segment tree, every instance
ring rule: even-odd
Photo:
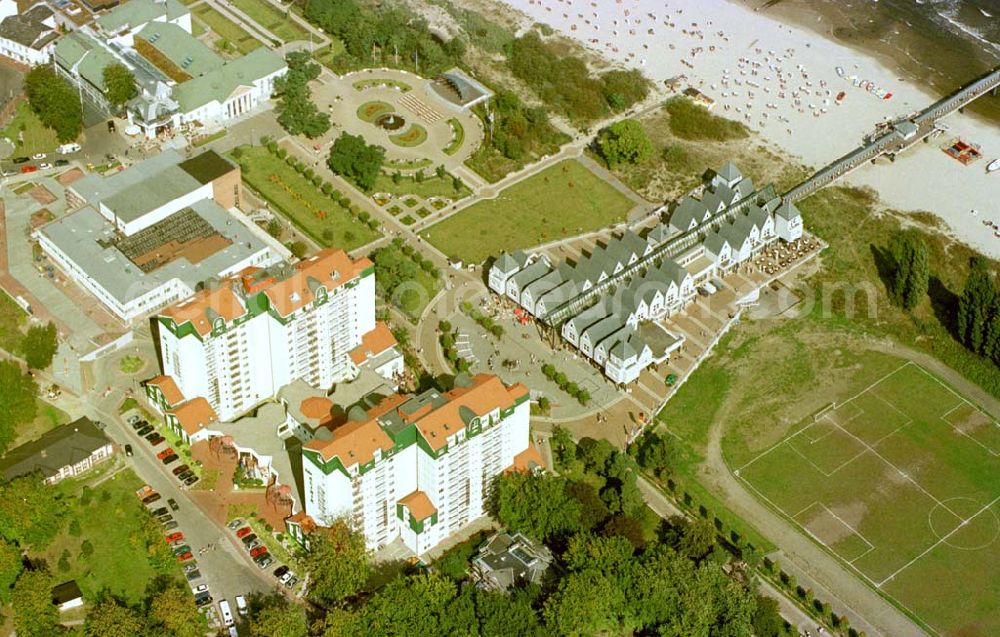
[[[4,414],[0,419],[0,453],[6,450],[14,438],[16,430],[20,425],[34,420],[37,412],[37,402],[38,386],[31,377],[23,373],[20,367],[15,361],[7,360],[0,360],[0,414]]]
[[[174,582],[164,583],[163,588],[150,599],[148,617],[166,633],[175,637],[201,637],[205,634],[204,619],[200,614],[195,606],[194,599],[188,589],[182,585]]]
[[[585,571],[571,573],[561,578],[557,591],[546,600],[543,611],[546,625],[554,633],[564,635],[589,635],[615,631],[618,627],[617,610],[624,607],[625,597],[622,590],[615,585],[608,576],[597,569],[590,569]]]
[[[777,601],[770,597],[759,595],[756,598],[756,608],[752,619],[753,633],[758,637],[783,637],[789,633],[785,628],[785,622],[780,614]]]
[[[0,536],[21,546],[37,550],[43,549],[55,536],[61,528],[67,511],[67,505],[57,490],[43,484],[42,479],[35,473],[0,484]]]
[[[58,346],[56,326],[50,321],[45,326],[34,325],[29,328],[21,343],[21,350],[29,367],[33,369],[44,369],[50,366]]]
[[[50,637],[58,632],[59,613],[57,607],[52,603],[51,590],[54,581],[47,571],[39,569],[31,571],[24,571],[14,584],[11,593],[11,604],[13,611],[14,626],[19,637]]]
[[[385,150],[378,146],[366,144],[363,137],[342,133],[332,145],[327,163],[330,169],[335,173],[351,180],[365,191],[372,189],[380,172],[385,156]]]
[[[650,157],[653,151],[652,143],[640,122],[633,119],[626,119],[615,123],[600,132],[597,141],[600,152],[609,167],[613,168],[623,162],[635,164],[644,161]]]
[[[523,531],[537,539],[548,540],[558,536],[575,532],[581,529],[581,504],[567,494],[568,481],[564,478],[545,474],[539,475],[522,472],[500,475],[496,480],[489,504],[490,512],[505,526],[514,530]]]
[[[672,458],[673,454],[673,449],[668,438],[648,429],[632,447],[637,461],[642,468],[651,472],[659,478],[663,478],[673,466]]]
[[[309,250],[309,246],[305,242],[301,241],[295,241],[290,244],[289,249],[293,255],[297,258],[302,259],[308,254]]]
[[[272,219],[268,222],[266,230],[269,235],[275,238],[279,238],[283,230],[282,224],[276,219]]]
[[[103,69],[103,79],[105,87],[105,95],[108,101],[116,107],[120,108],[133,98],[137,93],[134,76],[128,68],[120,63],[112,63]]]
[[[31,109],[39,118],[45,126],[54,130],[60,142],[66,143],[75,139],[83,130],[82,108],[78,92],[68,81],[57,75],[53,68],[47,65],[40,65],[31,69],[24,78],[24,86]]]
[[[716,532],[711,522],[703,519],[689,520],[681,530],[681,534],[677,549],[683,554],[695,561],[700,560],[709,554],[715,545],[716,541]]]
[[[909,311],[915,308],[927,293],[929,282],[929,260],[927,244],[917,232],[910,230],[895,233],[889,243],[889,254],[892,261],[892,269],[889,279],[889,294],[893,303]]]
[[[345,521],[337,520],[328,528],[319,530],[311,536],[311,550],[306,557],[305,563],[312,582],[311,593],[313,598],[325,604],[337,603],[357,593],[362,587],[373,570],[365,546],[364,536],[350,529]]]
[[[121,601],[107,594],[99,601],[88,609],[85,626],[85,634],[89,637],[131,637],[135,635],[143,635],[149,632],[144,615],[138,610],[128,606]]]
[[[983,353],[986,342],[986,333],[993,316],[998,297],[998,290],[989,269],[987,260],[980,256],[972,258],[970,271],[958,302],[957,323],[958,338],[967,348],[977,353]]]
[[[286,58],[288,69],[286,75],[275,80],[275,92],[279,99],[275,107],[279,124],[290,134],[301,134],[311,139],[318,137],[326,133],[330,127],[329,114],[321,113],[312,101],[308,82],[319,76],[320,66],[312,61],[310,54],[304,51],[298,51],[289,54]]]
[[[0,601],[7,602],[10,600],[10,588],[17,579],[23,569],[23,563],[21,551],[17,545],[4,539],[0,538]]]
[[[253,611],[250,618],[250,634],[255,637],[306,637],[308,630],[305,613],[300,606],[291,604],[279,593],[275,593],[261,600],[261,604],[252,604]]]

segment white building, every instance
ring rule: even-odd
[[[341,250],[327,249],[291,266],[281,264],[267,269],[249,268],[162,311],[157,318],[163,374],[171,378],[182,398],[204,397],[223,421],[241,415],[259,403],[276,395],[280,388],[299,378],[316,387],[327,387],[358,374],[352,352],[364,344],[366,334],[376,329],[374,266],[366,257],[355,261]],[[391,374],[399,373],[399,364],[391,361],[381,367]],[[382,354],[373,345],[371,355]]]
[[[483,515],[485,499],[492,479],[507,469],[525,469],[542,465],[529,440],[529,391],[522,385],[505,386],[498,377],[482,374],[470,379],[460,375],[453,390],[442,394],[433,389],[417,396],[391,395],[369,410],[352,409],[346,422],[303,445],[303,465],[306,514],[319,525],[327,525],[342,517],[364,534],[368,548],[375,549],[400,538],[415,554],[423,554],[456,531]]]
[[[36,4],[18,13],[16,3],[11,0],[2,0],[0,4],[0,55],[29,66],[48,63],[55,47],[55,42],[59,35],[56,29],[56,21],[53,11],[43,3]]]
[[[122,321],[128,322],[187,296],[206,280],[228,276],[252,266],[267,266],[280,260],[281,254],[243,215],[229,212],[240,202],[240,169],[211,150],[185,161],[176,151],[167,151],[106,178],[93,173],[66,188],[67,208],[78,209],[37,229],[32,235],[50,259]]]

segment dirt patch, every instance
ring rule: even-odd
[[[47,205],[55,201],[56,197],[48,189],[41,185],[37,185],[30,192],[31,197],[35,199],[39,203],[43,205]]]
[[[809,519],[803,523],[804,528],[821,540],[825,544],[831,547],[844,540],[857,535],[850,526],[854,526],[842,518],[822,505],[817,503],[809,511]],[[863,517],[866,507],[860,503],[850,505],[852,509],[860,509],[860,516]]]
[[[990,426],[994,426],[994,421],[985,414],[971,405],[963,404],[943,418],[958,431],[964,434],[969,435]]]
[[[56,181],[65,187],[70,185],[84,176],[84,173],[79,168],[74,168],[63,173],[56,177]]]

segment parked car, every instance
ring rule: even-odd
[[[184,565],[183,568],[184,572],[187,573],[197,570],[198,566],[196,562],[192,561]]]
[[[192,477],[194,477],[194,473],[189,468],[187,471],[180,473],[177,477],[182,481]]]
[[[257,538],[256,534],[251,533],[250,535],[247,535],[242,538],[241,539],[245,546],[249,547],[252,542],[257,541],[258,537]]]
[[[80,151],[82,147],[77,143],[67,143],[59,146],[57,152],[60,154],[68,154]]]
[[[165,521],[161,520],[161,526],[166,530],[170,530],[175,529],[180,525],[175,521],[171,520],[169,521]]]
[[[160,434],[154,428],[148,428],[151,430],[146,434],[141,434],[147,441],[151,441],[156,438],[161,438]]]
[[[246,545],[246,549],[251,551],[255,549],[260,546],[261,546],[261,541],[258,539],[254,539],[254,540],[247,544]]]
[[[129,423],[133,428],[133,429],[137,431],[143,428],[148,427],[152,428],[147,421],[142,419],[135,415],[136,420]]]
[[[198,482],[199,478],[196,476],[192,475],[191,477],[187,478],[183,481],[186,486],[191,486]]]
[[[246,616],[248,612],[248,608],[246,600],[243,595],[238,595],[235,599],[238,614],[242,616]]]
[[[171,509],[171,510],[176,511],[180,509],[179,505],[176,501],[176,500],[172,498],[168,498],[167,502]]]
[[[186,545],[186,540],[182,539],[179,539],[172,542],[171,541],[170,547],[171,549],[175,549]]]
[[[178,456],[175,454],[171,454],[161,460],[164,465],[168,465],[178,460]]]
[[[136,432],[138,436],[144,437],[153,432],[154,428],[147,424],[143,426],[141,422],[137,425]]]
[[[151,509],[152,516],[158,517],[170,513],[166,507],[160,507],[156,509]]]
[[[133,414],[126,420],[127,424],[133,426],[141,420],[141,417],[137,414]]]
[[[250,553],[251,557],[257,557],[267,553],[267,546],[258,546],[251,550]]]
[[[185,575],[188,581],[193,581],[198,579],[202,577],[200,571],[196,569],[188,572]]]
[[[165,513],[165,514],[158,516],[157,517],[158,520],[163,523],[171,521],[175,521],[170,513]]]
[[[172,470],[172,473],[176,476],[190,470],[189,466],[186,464],[182,464]]]
[[[212,603],[213,599],[209,593],[203,593],[195,597],[196,606],[201,607],[205,606]]]
[[[148,505],[161,499],[161,495],[157,493],[153,493],[142,499],[143,504]]]
[[[15,164],[21,164],[30,161],[30,159],[31,158],[22,156],[23,157],[16,157],[11,161]]]
[[[149,436],[146,436],[146,438],[152,446],[157,446],[166,440],[165,438],[158,433],[155,432]]]
[[[286,565],[280,565],[275,569],[273,573],[275,577],[280,578],[285,575],[289,571],[289,567]]]
[[[285,587],[288,588],[292,588],[298,581],[297,577],[293,575],[293,576],[287,579],[284,583]]]
[[[124,451],[126,456],[128,457],[132,457],[133,455],[133,450],[131,445],[129,444],[125,444],[124,447]]]
[[[237,518],[227,523],[227,528],[230,530],[235,530],[239,528],[244,524],[244,520],[241,518]]]
[[[162,460],[166,457],[174,453],[174,451],[170,446],[161,451],[157,455],[157,459]]]
[[[190,551],[177,555],[177,560],[181,562],[189,560],[193,558],[193,555]]]
[[[264,569],[273,563],[273,559],[267,554],[265,554],[253,559],[260,569]]]
[[[246,526],[236,531],[236,538],[242,538],[252,533],[252,529],[250,526]]]
[[[32,159],[37,160],[41,160],[46,159],[47,155],[44,153],[37,153],[32,156]]]
[[[70,164],[69,160],[63,159],[57,159],[52,163],[56,167],[64,167]]]
[[[38,170],[37,166],[29,165],[21,167],[20,172],[20,173],[25,174],[36,172]]]
[[[43,162],[39,164],[39,169],[43,170],[47,170],[52,168],[51,164],[47,162]]]
[[[172,549],[175,555],[191,554],[191,546],[186,544],[182,544]]]
[[[295,577],[295,576],[294,572],[290,571],[279,578],[280,582],[284,584],[285,583],[289,580]]]
[[[171,543],[184,538],[184,534],[181,532],[175,532],[165,536],[165,541]]]
[[[192,592],[197,596],[199,593],[208,592],[208,588],[207,584],[202,584],[198,586],[193,588],[192,587]]]

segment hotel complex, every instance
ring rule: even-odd
[[[356,407],[347,414],[347,422],[306,443],[303,448],[306,511],[317,524],[326,525],[343,516],[364,533],[368,548],[375,549],[399,538],[416,554],[424,553],[451,534],[483,514],[490,481],[505,470],[542,465],[529,441],[529,391],[522,385],[505,386],[499,378],[484,374],[470,378],[460,375],[453,390],[443,394],[433,389],[413,397],[392,395],[366,410]]]
[[[665,361],[683,342],[659,327],[646,325],[679,312],[693,300],[698,289],[710,294],[714,289],[713,282],[746,262],[774,241],[794,242],[802,236],[802,218],[794,204],[782,202],[769,185],[760,191],[729,161],[704,184],[700,200],[687,195],[672,210],[668,221],[654,226],[642,238],[630,229],[572,263],[552,265],[545,256],[517,252],[498,256],[488,274],[488,286],[552,328],[559,327],[562,337],[595,363],[615,384],[633,383],[648,365]]]

